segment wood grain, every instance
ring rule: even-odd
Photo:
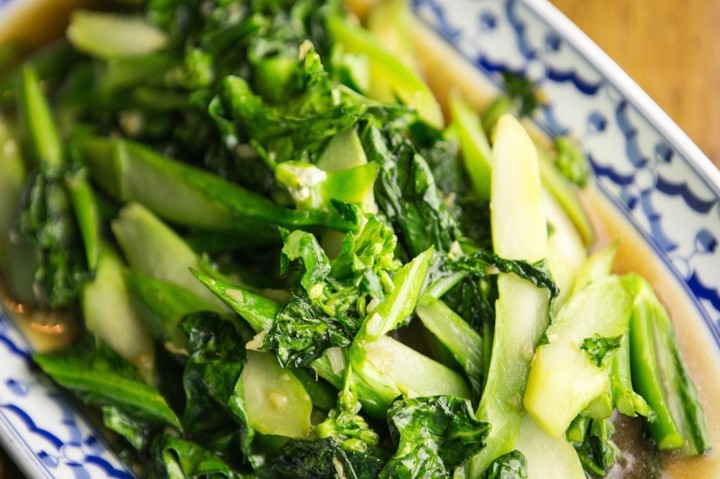
[[[711,159],[716,165],[720,166],[720,0],[622,0],[618,1],[598,0],[553,0],[554,4],[585,32],[647,92]]]

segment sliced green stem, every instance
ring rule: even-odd
[[[634,274],[630,280],[634,282],[635,298],[630,326],[630,348],[632,379],[635,387],[655,413],[654,421],[648,423],[648,427],[660,450],[679,450],[688,455],[698,455],[708,450],[710,446],[706,421],[693,384],[684,366],[670,318],[665,308],[655,295],[649,282]]]

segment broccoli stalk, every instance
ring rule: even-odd
[[[80,286],[90,275],[86,259],[93,263],[97,255],[97,241],[92,241],[91,229],[98,227],[94,223],[94,215],[90,212],[92,204],[87,195],[71,194],[65,180],[72,167],[67,161],[57,126],[54,121],[51,109],[36,73],[32,67],[23,66],[19,80],[18,109],[29,145],[31,163],[35,166],[35,173],[28,178],[23,197],[22,212],[17,221],[17,230],[31,245],[25,251],[34,261],[29,262],[28,267],[37,266],[34,271],[32,303],[52,307],[68,307],[76,303]],[[83,249],[83,237],[92,243],[87,255]],[[78,229],[78,218],[82,219],[81,225],[86,227],[83,235]],[[78,206],[78,211],[73,211],[73,206]],[[30,252],[34,247],[36,251],[34,255]]]
[[[552,436],[559,437],[563,435],[574,418],[596,398],[608,390],[610,358],[608,354],[618,347],[623,334],[626,330],[630,315],[631,299],[620,277],[612,276],[591,283],[570,297],[546,332],[548,343],[538,346],[533,359],[524,398],[524,404],[528,413],[543,430]]]
[[[135,364],[146,378],[150,378],[153,373],[155,352],[154,345],[141,320],[132,305],[125,279],[127,268],[117,253],[106,243],[102,243],[100,249],[96,277],[83,285],[81,296],[82,308],[85,324],[88,330],[102,340],[127,361]]]
[[[108,60],[114,58],[137,56],[154,52],[165,48],[169,40],[168,35],[141,17],[123,14],[78,10],[73,13],[67,32],[68,39],[77,50],[98,58]]]
[[[647,281],[639,276],[631,275],[629,280],[634,293],[634,300],[630,325],[630,356],[633,385],[655,413],[655,419],[647,425],[660,450],[678,450],[687,455],[700,455],[710,448],[706,421],[693,384],[683,363],[671,321],[666,309],[658,299]]]
[[[290,370],[281,368],[273,354],[256,351],[247,351],[247,359],[242,371],[238,385],[242,382],[242,391],[249,424],[252,429],[263,434],[277,435],[286,437],[305,438],[311,433],[311,423],[312,401],[302,384]]]
[[[539,141],[535,141],[538,153],[541,179],[544,189],[550,193],[565,212],[580,235],[585,246],[589,247],[594,242],[594,234],[590,220],[579,199],[573,179],[580,186],[584,186],[590,173],[588,161],[568,137],[560,137],[556,140],[554,149]],[[491,132],[495,127],[497,121],[504,113],[515,111],[515,103],[511,97],[503,96],[492,103],[484,112],[482,121],[485,131]],[[565,171],[569,173],[566,177]]]
[[[496,305],[496,318],[492,352],[485,389],[477,413],[479,418],[490,423],[491,429],[487,439],[487,446],[470,461],[470,476],[475,477],[483,473],[495,459],[513,450],[520,433],[521,420],[524,413],[521,401],[530,367],[533,349],[548,323],[548,293],[516,275],[503,273],[498,276],[498,299]],[[533,262],[541,260],[546,256],[547,228],[540,198],[541,188],[535,147],[520,123],[508,114],[499,119],[493,151],[493,163],[491,187],[491,218],[495,253],[503,257]]]
[[[442,128],[444,122],[442,112],[433,94],[421,77],[396,56],[389,52],[372,34],[353,24],[346,19],[338,16],[330,16],[327,21],[327,27],[334,40],[343,47],[344,51],[353,54],[360,54],[367,55],[370,66],[371,81],[369,95],[373,98],[383,101],[392,101],[395,96],[404,102],[416,108],[420,117],[429,124],[437,128]]]
[[[328,211],[332,208],[331,200],[336,200],[348,203],[362,203],[372,191],[379,167],[374,163],[368,163],[337,171],[327,172],[316,166],[309,163],[296,161],[287,161],[278,165],[275,171],[276,180],[287,189],[299,209]]]
[[[646,417],[651,422],[655,421],[654,413],[642,396],[635,391],[632,382],[630,352],[630,335],[626,332],[623,336],[621,343],[618,349],[612,357],[610,368],[610,387],[612,402],[619,412],[627,416],[633,417],[639,415]]]
[[[490,198],[491,165],[492,153],[488,139],[482,127],[479,117],[459,95],[451,95],[450,100],[450,110],[452,114],[454,127],[459,139],[465,168],[472,182],[473,192],[479,199],[486,200]]]
[[[33,292],[34,273],[39,260],[37,250],[29,240],[21,235],[17,234],[17,217],[23,188],[27,178],[26,166],[20,153],[20,149],[4,120],[0,118],[0,271],[11,296],[16,300],[23,303],[32,303],[34,299]]]
[[[483,338],[465,321],[442,301],[431,298],[426,294],[421,299],[416,309],[416,313],[425,327],[445,345],[455,359],[462,367],[468,377],[473,388],[474,393],[478,398],[482,390],[483,380],[485,371]]]
[[[205,171],[168,158],[142,145],[123,140],[115,140],[93,137],[84,137],[76,141],[76,145],[94,180],[109,194],[122,201],[136,201],[164,219],[175,223],[204,229],[243,232],[259,237],[267,242],[278,241],[277,225],[284,227],[317,227],[324,226],[346,231],[355,228],[354,222],[344,218],[336,211],[300,211],[287,209],[266,198]]]
[[[168,347],[172,351],[183,351],[187,345],[187,340],[180,327],[180,323],[183,317],[191,313],[205,311],[211,311],[222,314],[225,309],[207,301],[185,288],[169,281],[157,279],[135,271],[129,271],[126,276],[126,283],[133,307],[147,332]]]
[[[142,205],[135,203],[130,203],[122,208],[118,216],[111,224],[112,231],[128,263],[133,270],[159,280],[167,281],[184,288],[211,304],[216,311],[227,311],[226,306],[193,277],[190,269],[203,270],[201,259],[184,241],[176,232]]]

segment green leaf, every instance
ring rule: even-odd
[[[604,477],[616,462],[622,460],[622,453],[616,444],[612,441],[612,437],[615,433],[615,429],[610,419],[596,420],[597,419],[585,420],[579,418],[574,422],[580,422],[584,433],[582,442],[574,444],[581,462],[586,472],[597,477]],[[648,473],[648,477],[654,477],[652,473]]]
[[[536,90],[530,79],[521,74],[510,72],[505,72],[502,74],[503,86],[506,92],[515,103],[518,110],[518,116],[522,117],[527,116],[532,116],[536,109],[539,107],[540,103]]]
[[[346,330],[333,318],[314,308],[305,298],[298,296],[293,296],[291,300],[281,308],[274,320],[273,324],[264,339],[263,350],[273,351],[282,365],[305,366],[319,357],[328,348],[334,346],[344,347],[350,344],[349,336],[352,332]]]
[[[380,473],[379,478],[403,478],[450,477],[453,470],[484,447],[484,440],[489,428],[487,424],[476,420],[470,401],[452,397],[436,396],[397,401],[388,412],[388,419],[391,435],[398,444],[397,452],[388,462]]]
[[[478,251],[462,256],[449,263],[450,268],[460,271],[469,271],[479,278],[484,278],[490,274],[503,273],[512,273],[530,282],[536,286],[548,289],[554,299],[559,293],[559,289],[552,279],[546,265],[544,260],[534,264],[521,260],[512,260],[503,258],[496,254],[488,251]]]
[[[263,478],[322,479],[375,479],[384,462],[379,458],[369,454],[345,451],[334,439],[329,438],[313,441],[291,440],[274,456],[267,462],[265,468],[258,473],[258,477]]]
[[[460,238],[458,226],[444,203],[442,192],[437,188],[431,169],[423,157],[418,154],[414,146],[397,132],[385,132],[372,125],[365,129],[362,135],[363,146],[370,162],[376,162],[379,167],[379,173],[375,185],[375,197],[379,208],[392,226],[398,237],[399,243],[409,256],[413,257],[432,246],[438,251],[448,251],[453,241]]]
[[[188,339],[187,349],[189,354],[183,373],[183,384],[185,395],[185,406],[182,416],[182,423],[190,437],[203,443],[208,449],[231,452],[237,451],[238,445],[243,453],[247,456],[250,450],[250,445],[254,433],[241,416],[236,415],[229,404],[235,393],[236,385],[245,364],[245,341],[237,332],[233,324],[212,313],[198,313],[189,315],[182,321],[181,326]]]
[[[248,476],[235,472],[226,462],[211,451],[202,447],[194,442],[168,435],[163,439],[161,447],[162,458],[169,478],[174,479],[181,479],[201,477],[240,479]]]
[[[281,274],[287,271],[290,262],[300,260],[304,268],[304,272],[300,283],[311,298],[319,296],[323,290],[316,292],[314,291],[324,286],[322,284],[330,273],[331,267],[328,258],[313,235],[306,232],[297,230],[292,232],[283,231],[283,237],[284,245],[281,253],[280,270]]]
[[[492,462],[482,477],[482,479],[528,479],[527,463],[524,456],[519,450],[514,450],[499,457]]]
[[[74,391],[87,402],[94,405],[117,407],[126,414],[153,423],[165,424],[180,429],[180,424],[175,414],[157,390],[143,381],[140,377],[135,367],[126,362],[122,358],[100,342],[93,344],[89,339],[74,347],[61,353],[47,354],[34,354],[33,359],[43,371],[64,387]]]
[[[585,351],[589,358],[599,367],[601,367],[605,361],[605,358],[619,348],[623,337],[623,335],[613,337],[606,337],[596,336],[589,338],[585,338],[579,346],[581,350]]]

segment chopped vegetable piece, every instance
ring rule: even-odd
[[[474,193],[481,199],[490,199],[490,188],[492,151],[478,116],[461,97],[453,94],[450,98],[450,106],[456,131],[460,141],[465,167],[472,181]]]
[[[371,77],[371,96],[384,101],[391,101],[395,95],[408,104],[416,108],[421,118],[431,125],[437,128],[442,128],[444,121],[440,107],[426,83],[402,61],[387,51],[370,33],[342,18],[335,16],[328,18],[327,25],[330,34],[347,52],[367,55],[370,61]]]
[[[168,39],[166,34],[149,23],[141,17],[113,13],[97,12],[78,10],[73,13],[67,32],[67,37],[79,51],[104,59],[141,55],[161,50],[167,45]]]
[[[96,276],[92,281],[85,284],[82,291],[82,308],[86,326],[90,332],[94,333],[125,359],[143,368],[146,375],[152,373],[154,350],[154,345],[132,307],[125,280],[126,267],[116,252],[107,243],[101,246]],[[107,311],[113,311],[110,316]]]
[[[665,308],[655,295],[647,281],[634,274],[630,279],[634,294],[634,299],[630,329],[630,354],[633,385],[655,413],[655,419],[647,425],[660,450],[680,450],[687,455],[698,455],[704,453],[709,447],[709,439],[705,418],[694,387],[683,364],[671,321]]]
[[[562,436],[574,418],[596,398],[608,390],[610,358],[608,354],[619,347],[620,339],[627,329],[632,301],[621,278],[610,276],[592,283],[570,297],[546,332],[548,343],[538,346],[533,358],[524,398],[524,404],[528,413],[543,431],[554,437]]]
[[[491,424],[486,447],[472,459],[470,467],[471,475],[478,475],[484,472],[495,459],[513,450],[520,434],[521,421],[523,414],[522,401],[534,348],[549,321],[547,292],[513,274],[501,274],[498,278],[498,293],[492,354],[485,388],[477,413],[479,418]],[[510,259],[520,259],[532,262],[541,260],[546,256],[547,232],[545,217],[540,199],[541,187],[535,147],[519,122],[506,114],[498,122],[493,152],[493,164],[491,190],[492,233],[495,252]]]
[[[458,466],[484,446],[484,441],[488,428],[487,424],[478,421],[473,413],[469,401],[445,396],[408,399],[396,402],[388,412],[388,420],[391,434],[398,443],[398,450],[383,468],[378,477],[383,479],[394,478],[447,477]]]
[[[136,369],[101,343],[95,344],[81,343],[71,350],[53,354],[35,354],[32,359],[49,375],[61,385],[78,393],[88,403],[98,405],[117,405],[132,416],[152,422],[179,427],[178,418],[160,394],[156,390],[141,379]]]
[[[311,428],[310,417],[312,409],[312,401],[300,382],[288,371],[281,368],[272,354],[253,351],[247,351],[247,361],[240,377],[243,384],[243,392],[250,426],[259,433],[297,438],[304,438],[308,436]]]

